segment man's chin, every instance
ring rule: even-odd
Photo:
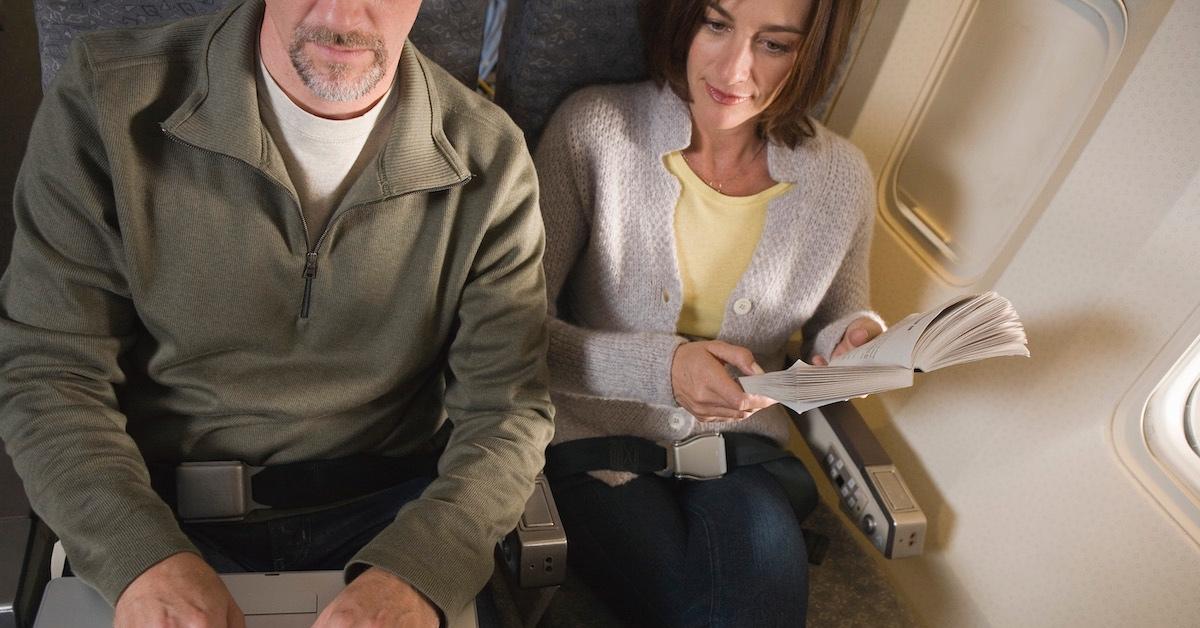
[[[357,80],[333,80],[325,79],[308,83],[307,86],[314,95],[323,100],[330,102],[349,102],[357,100],[369,94],[377,85],[379,81],[368,81],[361,78]]]

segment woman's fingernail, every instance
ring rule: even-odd
[[[865,341],[868,335],[867,330],[863,329],[857,329],[852,331],[850,337],[851,341],[855,344],[859,344]]]
[[[761,366],[756,363],[752,363],[751,368],[752,373],[756,375],[760,375],[765,373]]]

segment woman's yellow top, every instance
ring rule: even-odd
[[[683,303],[677,326],[678,333],[691,337],[716,338],[720,330],[729,297],[749,264],[761,236],[766,217],[768,202],[790,189],[791,184],[779,183],[757,194],[742,197],[726,196],[711,188],[693,172],[677,150],[664,158],[666,168],[681,182],[681,191],[676,207],[674,220],[676,253],[682,284]]]

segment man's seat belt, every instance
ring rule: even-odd
[[[217,461],[187,462],[176,465],[149,464],[152,486],[183,521],[232,521],[241,519],[252,511],[267,508],[285,509],[314,507],[352,499],[390,488],[412,478],[437,476],[437,463],[453,429],[448,420],[430,440],[411,456],[399,457],[364,454],[329,460],[303,461],[260,467],[251,466],[239,461]]]

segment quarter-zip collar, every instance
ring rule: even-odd
[[[208,32],[195,88],[182,105],[160,124],[165,132],[198,148],[224,154],[258,168],[282,183],[288,181],[285,167],[261,120],[256,89],[257,43],[265,6],[262,0],[251,0],[228,7],[215,21]],[[427,62],[409,41],[404,44],[396,74],[397,104],[388,141],[355,182],[341,204],[342,209],[416,191],[450,187],[467,181],[471,174],[445,136],[441,123],[439,94],[427,75]]]

